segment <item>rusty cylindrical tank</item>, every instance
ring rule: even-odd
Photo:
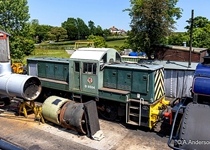
[[[71,129],[80,133],[86,134],[86,125],[85,121],[84,106],[82,103],[76,103],[73,101],[69,101],[62,107],[60,115],[60,122],[63,127]]]
[[[60,125],[60,120],[59,115],[60,117],[60,111],[62,107],[66,102],[70,101],[70,100],[60,97],[55,96],[51,96],[47,98],[44,102],[42,106],[42,112],[43,116],[45,119],[58,125]]]
[[[42,114],[45,119],[58,125],[60,125],[63,127],[68,128],[72,130],[76,131],[80,133],[86,134],[86,127],[84,113],[84,107],[83,103],[76,103],[73,101],[61,97],[55,96],[49,96],[44,102],[42,106]]]
[[[10,63],[0,63],[0,94],[5,95],[11,97],[20,97],[26,100],[34,100],[40,95],[41,91],[41,84],[40,80],[36,77],[26,75],[16,74],[12,73],[11,70]]]

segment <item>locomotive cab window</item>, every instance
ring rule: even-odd
[[[121,55],[120,57],[119,53],[116,52],[116,62],[121,62]]]
[[[83,63],[83,73],[90,74],[96,74],[96,70],[97,66],[96,68],[96,63]]]
[[[79,62],[74,62],[74,66],[75,72],[79,72]]]

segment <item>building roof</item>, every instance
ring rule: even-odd
[[[12,36],[10,34],[0,29],[0,32],[5,34],[9,36]]]
[[[164,67],[163,66],[163,65],[152,64],[148,64],[134,63],[129,63],[123,62],[125,63],[115,64],[108,64],[104,66],[108,67],[121,68],[135,69],[140,70],[156,70]]]
[[[190,49],[190,47],[181,46],[171,45],[159,45],[159,47],[167,48],[177,50],[185,51],[189,51]],[[203,51],[205,51],[209,49],[207,48],[202,48],[192,47],[192,52],[199,53]]]
[[[187,66],[189,66],[188,63],[188,62],[175,61],[171,61],[157,60],[140,60],[139,63],[142,64],[154,64],[163,65],[164,69],[168,69],[181,70],[193,70],[193,71],[195,70],[197,65],[198,65],[198,63],[192,62],[191,63],[190,67]]]
[[[116,50],[109,48],[80,48],[78,49],[72,54],[70,58],[73,59],[85,59],[92,60],[96,60],[100,61],[103,56],[109,51],[116,51]]]

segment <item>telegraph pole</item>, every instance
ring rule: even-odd
[[[191,68],[191,59],[192,45],[192,41],[193,27],[194,14],[194,10],[192,10],[191,16],[191,20],[190,33],[190,44],[189,55],[189,59],[188,68]]]

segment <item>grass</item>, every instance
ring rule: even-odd
[[[119,47],[123,45],[125,40],[117,40],[113,41],[108,41],[106,42],[108,46],[108,47],[112,47],[117,46]]]
[[[59,46],[59,44],[57,45],[55,49],[51,49],[50,46],[52,46],[51,44],[47,44],[46,43],[45,48],[40,48],[40,46],[36,46],[36,47],[34,51],[31,55],[24,57],[23,61],[21,61],[25,64],[26,64],[26,60],[27,58],[36,57],[50,57],[65,58],[69,58],[70,56],[64,49],[63,47]],[[108,41],[106,42],[108,46],[108,47],[113,48],[118,47],[118,48],[123,45],[124,41],[125,40],[116,40],[114,41]],[[71,42],[67,41],[64,43],[68,45],[65,45],[66,47],[71,46],[71,47],[74,46]],[[78,46],[82,47],[86,47],[86,45],[84,44],[82,44]],[[49,49],[48,47],[49,45]]]
[[[26,64],[26,60],[27,58],[36,57],[51,57],[64,58],[68,58],[71,56],[64,50],[57,50],[41,49],[35,49],[35,50],[32,55],[31,55],[24,57],[23,62],[23,64]]]

